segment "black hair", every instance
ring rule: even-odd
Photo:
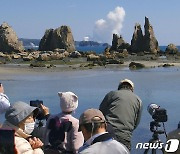
[[[132,91],[133,91],[133,87],[127,82],[123,82],[125,83],[120,83],[118,87],[118,90],[123,89],[128,89]]]
[[[106,129],[106,122],[100,122],[96,123],[98,122],[95,122],[91,123],[87,123],[80,125],[83,126],[88,132],[93,133],[97,132],[98,129],[101,128],[101,127]]]

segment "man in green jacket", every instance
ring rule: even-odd
[[[131,150],[131,139],[133,130],[137,127],[140,121],[141,114],[142,110],[142,102],[140,98],[136,95],[133,93],[134,89],[134,85],[132,81],[128,79],[125,79],[121,81],[119,85],[118,90],[109,92],[104,98],[99,108],[101,110],[105,117],[107,121],[112,127],[117,140],[122,143],[130,150]]]

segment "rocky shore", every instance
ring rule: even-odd
[[[102,54],[98,54],[93,51],[84,52],[75,50],[75,43],[70,27],[64,25],[58,28],[54,29],[50,29],[46,30],[44,35],[41,40],[39,44],[39,49],[37,50],[29,49],[31,50],[25,50],[23,46],[21,41],[18,40],[18,38],[12,28],[7,23],[3,23],[0,27],[0,63],[1,73],[6,70],[16,68],[16,70],[19,68],[28,70],[47,71],[52,71],[77,70],[98,69],[117,68],[128,67],[132,70],[144,68],[162,67],[179,66],[180,60],[180,53],[175,45],[171,43],[167,47],[165,52],[160,50],[157,39],[156,39],[153,28],[149,21],[150,20],[145,16],[144,35],[140,24],[136,23],[134,28],[134,32],[132,37],[131,44],[125,42],[122,36],[117,36],[119,35],[113,33],[112,46],[107,45],[107,46]]]

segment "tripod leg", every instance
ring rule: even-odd
[[[149,149],[146,149],[144,152],[144,154],[148,154]]]
[[[163,146],[161,150],[163,154],[165,153],[165,150]]]
[[[152,149],[152,154],[156,154],[156,149]]]

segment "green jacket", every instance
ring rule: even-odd
[[[117,138],[126,139],[124,140],[130,141],[131,139],[133,130],[137,127],[140,121],[141,114],[142,110],[142,102],[138,96],[134,94],[131,90],[123,89],[115,91],[113,91],[109,92],[105,97],[100,105],[100,109],[104,115],[108,123],[113,127],[114,133]]]

